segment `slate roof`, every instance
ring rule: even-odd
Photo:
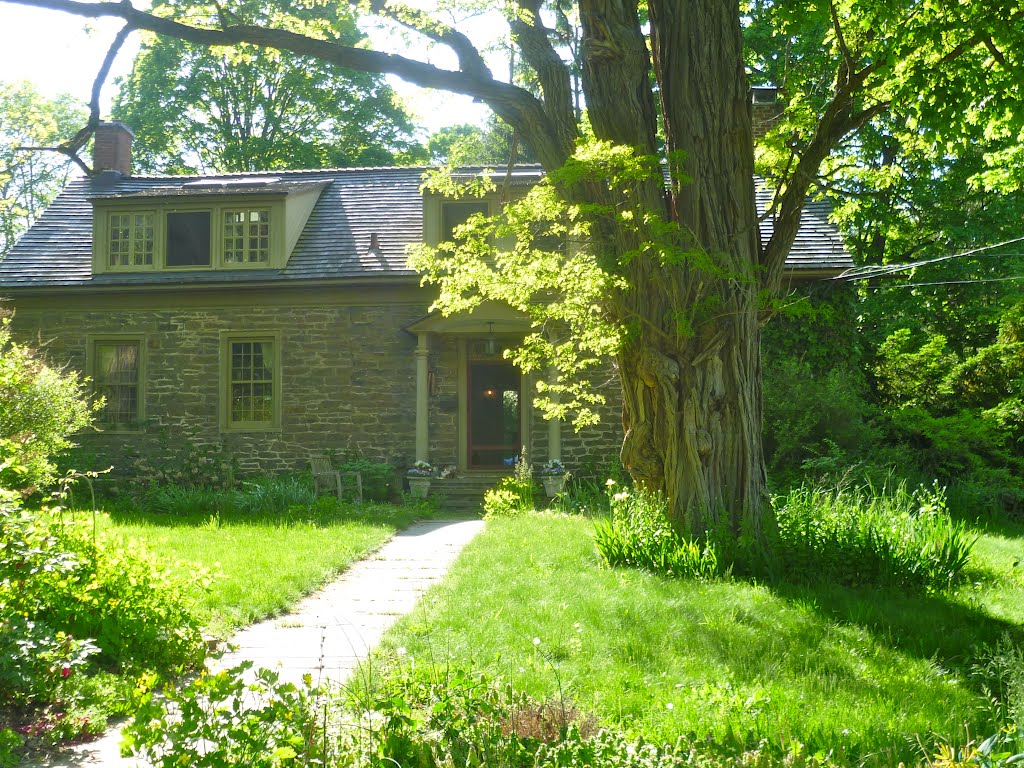
[[[73,180],[0,263],[0,288],[34,288],[203,285],[340,280],[387,277],[415,277],[406,267],[406,245],[423,241],[423,204],[419,188],[424,167],[293,171],[213,177],[121,177],[111,174]],[[202,194],[285,194],[318,186],[324,187],[285,269],[122,272],[92,275],[92,199],[159,197]],[[844,269],[853,265],[835,229],[827,220],[829,209],[827,203],[808,202],[801,228],[786,267],[793,272]],[[517,167],[512,182],[516,187],[533,183],[542,175],[539,167]],[[758,191],[758,203],[761,210],[768,200],[767,192]],[[771,221],[761,222],[762,237],[771,234]],[[379,250],[370,251],[371,234],[378,234]]]

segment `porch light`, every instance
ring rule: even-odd
[[[497,394],[497,390],[493,388],[485,388],[482,393],[484,397],[490,399],[494,398]]]
[[[488,335],[485,341],[485,353],[488,355],[492,355],[496,354],[497,343],[493,331],[493,322],[488,322]]]

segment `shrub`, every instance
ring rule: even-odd
[[[312,687],[308,675],[301,687],[281,681],[277,672],[263,669],[257,671],[252,682],[246,682],[246,675],[253,666],[250,661],[217,673],[204,672],[182,688],[167,686],[160,697],[147,696],[133,720],[124,730],[124,752],[144,757],[149,764],[159,766],[189,765],[197,768],[242,765],[254,768],[273,768],[284,765],[321,765],[327,743],[320,714],[322,703],[320,690]]]
[[[357,471],[361,473],[364,500],[385,502],[390,500],[395,492],[395,469],[391,464],[371,461],[364,459],[353,459],[346,461],[338,466],[340,471]]]
[[[315,500],[314,490],[307,477],[289,476],[271,477],[241,483],[240,489],[233,493],[234,510],[247,515],[283,514],[295,506],[311,506]]]
[[[92,536],[81,523],[63,522],[45,513],[31,513],[7,507],[0,510],[0,581],[8,590],[4,603],[12,628],[27,632],[14,642],[40,642],[40,649],[51,656],[59,650],[66,660],[83,654],[85,640],[96,645],[95,659],[105,664],[170,671],[197,664],[202,658],[204,648],[198,622],[192,614],[180,585],[142,552],[128,550],[122,543]]]
[[[842,366],[816,373],[808,362],[785,356],[766,361],[764,379],[764,448],[770,477],[775,483],[787,484],[812,462],[826,455],[832,464],[849,465],[857,454],[876,438],[868,423],[869,407],[863,395],[862,375]]]
[[[515,466],[514,475],[502,478],[497,488],[488,490],[485,494],[483,504],[485,512],[485,519],[496,517],[510,517],[534,510],[534,491],[532,471],[524,456]]]
[[[195,516],[214,516],[233,507],[234,498],[231,493],[204,486],[154,485],[145,492],[141,504],[145,511],[155,514],[186,517]]]
[[[936,485],[909,491],[904,483],[894,489],[875,492],[870,488],[827,489],[803,485],[774,500],[778,531],[778,550],[788,579],[837,582],[851,585],[874,584],[942,589],[958,581],[969,562],[974,541],[968,537],[964,524],[953,522],[947,511],[944,490]]]
[[[72,447],[71,436],[91,423],[92,416],[102,403],[89,403],[85,395],[83,381],[77,373],[60,371],[43,363],[34,351],[11,341],[10,325],[11,315],[0,309],[0,486],[30,490],[51,483],[54,478],[54,456]]]
[[[713,544],[693,541],[682,536],[672,528],[667,517],[667,504],[661,495],[638,489],[611,493],[611,517],[595,523],[595,541],[598,551],[606,563],[612,567],[636,567],[662,575],[680,578],[711,578],[719,573],[719,560]]]

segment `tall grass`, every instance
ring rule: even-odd
[[[969,563],[976,538],[969,535],[964,523],[952,521],[947,509],[944,489],[936,485],[908,489],[904,483],[893,488],[875,491],[869,487],[830,489],[804,485],[775,500],[779,554],[786,570],[786,579],[835,582],[852,585],[871,584],[932,589],[944,589],[958,582]]]
[[[762,547],[753,536],[733,537],[728,531],[712,531],[705,541],[690,540],[673,529],[666,518],[667,508],[662,496],[636,489],[611,493],[611,518],[595,522],[595,540],[599,552],[608,565],[637,567],[666,576],[706,578],[722,574],[734,565],[743,573],[776,581],[917,588],[940,591],[961,582],[977,537],[969,536],[965,524],[952,520],[946,507],[944,490],[936,485],[910,490],[903,484],[876,492],[869,487],[831,488],[805,484],[772,501],[777,527],[766,532]]]
[[[210,516],[232,512],[248,515],[283,514],[293,507],[310,507],[316,500],[312,484],[306,476],[286,476],[271,476],[244,482],[236,489],[218,489],[207,486],[189,485],[161,485],[150,488],[142,499],[141,507],[145,510],[156,514],[186,517],[199,515]]]

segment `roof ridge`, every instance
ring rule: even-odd
[[[135,180],[156,181],[194,179],[200,180],[222,178],[253,177],[311,174],[331,174],[380,171],[422,171],[439,170],[445,166],[438,165],[391,165],[389,166],[359,166],[340,168],[319,168],[226,172],[210,174],[139,174],[123,177],[120,181],[131,181]],[[501,164],[490,164],[459,166],[454,169],[455,172],[476,171],[506,167]],[[541,170],[541,165],[537,163],[517,163],[512,167],[520,169]]]

